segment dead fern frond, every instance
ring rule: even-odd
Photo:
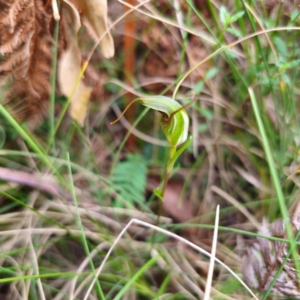
[[[53,35],[55,22],[54,22],[51,1],[47,0],[0,0],[0,6],[1,10],[0,17],[0,53],[3,57],[3,61],[0,64],[0,76],[3,82],[8,84],[4,101],[14,107],[14,113],[21,119],[30,118],[32,122],[40,118],[46,110],[49,97],[52,54],[52,48],[54,44]],[[60,42],[60,47],[63,47],[63,42]],[[60,38],[63,39],[63,34]]]
[[[2,105],[8,103],[13,113],[20,120],[29,119],[34,124],[41,120],[47,111],[50,89],[50,80],[53,55],[55,22],[60,18],[59,27],[58,51],[59,61],[59,74],[64,73],[63,77],[59,76],[59,87],[64,96],[71,97],[71,116],[83,125],[92,88],[80,82],[77,90],[72,94],[81,70],[81,56],[77,38],[77,34],[83,18],[91,27],[95,34],[95,38],[100,41],[100,45],[103,55],[108,58],[114,55],[114,46],[112,38],[107,28],[107,0],[61,0],[61,9],[59,13],[56,0],[0,0],[0,87],[7,85],[4,97],[1,101]]]

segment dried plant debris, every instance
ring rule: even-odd
[[[81,71],[81,53],[77,41],[77,35],[78,31],[81,26],[81,22],[80,13],[84,18],[82,19],[95,41],[99,40],[102,53],[107,59],[114,55],[114,46],[112,38],[107,28],[107,5],[106,0],[92,0],[84,1],[74,0],[70,1],[64,0],[63,12],[69,21],[67,22],[66,37],[68,42],[68,46],[66,50],[60,57],[58,69],[58,79],[61,92],[67,97],[70,97],[70,116],[74,119],[82,126],[83,126],[87,113],[89,99],[92,91],[92,87],[86,85],[81,79],[78,83]]]
[[[0,103],[5,104],[9,103],[14,113],[20,120],[29,119],[33,121],[41,118],[46,113],[51,89],[50,82],[53,53],[52,49],[56,46],[54,36],[57,14],[53,9],[55,0],[0,0],[0,86],[6,87],[4,98]],[[71,97],[70,84],[75,87],[81,68],[81,57],[77,40],[77,32],[82,20],[95,40],[99,40],[103,55],[108,58],[114,55],[114,44],[107,27],[107,5],[106,0],[63,0],[61,4],[59,28],[58,49],[59,63],[66,64],[74,63],[77,74],[71,74],[77,79],[67,82],[60,80],[59,87],[64,95],[71,98],[71,102],[79,102],[83,99],[85,110],[87,106],[87,98],[90,94],[83,90],[84,97],[82,96],[80,84],[78,90]],[[78,116],[73,113],[72,117],[83,125],[85,114]],[[68,76],[74,69],[67,69],[63,75]],[[70,18],[70,8],[76,11]]]
[[[87,113],[87,107],[90,96],[92,89],[91,87],[86,86],[82,80],[77,83],[79,79],[81,71],[81,56],[80,49],[77,42],[76,36],[78,31],[80,27],[80,19],[79,14],[75,7],[72,3],[68,3],[68,5],[65,9],[64,13],[68,15],[70,22],[71,27],[69,25],[66,31],[66,35],[68,42],[68,47],[61,57],[59,61],[58,74],[58,79],[60,87],[61,92],[67,97],[71,97],[70,108],[70,114],[72,118],[77,120],[82,127]],[[76,89],[74,90],[75,85]]]
[[[51,65],[52,57],[53,31],[54,23],[51,2],[40,0],[0,0],[0,53],[4,58],[1,62],[0,67],[1,85],[8,84],[5,97],[5,102],[13,101],[11,105],[20,119],[40,115],[40,113],[45,111],[45,107],[49,98]]]
[[[97,41],[99,40],[101,49],[103,56],[107,58],[111,58],[114,54],[114,45],[113,40],[107,25],[107,0],[70,0],[68,1],[64,0],[64,2],[70,2],[74,4],[78,9],[80,13],[83,17],[82,20],[84,24],[93,38]]]
[[[286,258],[289,251],[288,245],[282,242],[267,240],[259,237],[253,244],[252,246],[247,249],[247,253],[243,260],[243,273],[245,280],[250,287],[264,292],[268,290],[280,267]],[[276,279],[275,283],[270,291],[274,295],[293,297],[293,299],[300,299],[300,292],[299,283],[296,270],[292,258],[288,258],[281,273]],[[259,233],[265,236],[271,236],[281,238],[286,238],[286,232],[283,220],[278,220],[269,226],[265,220]],[[300,228],[300,221],[293,219],[292,225],[295,235]]]

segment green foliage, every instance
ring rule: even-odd
[[[241,285],[237,280],[237,279],[232,277],[228,277],[223,283],[222,282],[218,288],[218,291],[225,294],[226,295],[231,295],[238,290],[240,290],[242,289]],[[217,300],[221,300],[223,298],[218,297],[214,298]]]
[[[116,186],[117,189],[119,189],[119,195],[116,200],[116,207],[124,207],[124,202],[121,200],[125,199],[128,203],[132,205],[136,202],[141,202],[145,201],[144,193],[145,191],[147,176],[147,166],[145,160],[141,156],[137,155],[129,154],[125,161],[119,161],[115,167],[112,171],[111,180]]]
[[[235,28],[231,28],[229,26],[226,30],[227,32],[237,37],[238,38],[242,38],[243,35],[242,35],[241,31]]]
[[[207,80],[214,78],[218,73],[219,71],[220,70],[216,67],[212,67],[214,68],[209,69],[206,73],[204,77],[206,81]]]
[[[201,93],[204,86],[205,80],[208,80],[214,78],[218,74],[219,70],[217,67],[214,67],[210,69],[205,73],[203,80],[198,81],[195,85],[194,88],[194,90],[195,94],[199,94]]]
[[[286,43],[282,38],[278,37],[274,37],[273,40],[273,42],[277,51],[277,55],[281,58],[283,59],[287,57],[288,53],[288,51]]]
[[[222,24],[225,28],[232,23],[235,22],[243,16],[245,12],[243,11],[237,12],[236,14],[232,15],[230,14],[225,6],[221,6],[219,14],[220,14],[220,20]]]
[[[298,10],[294,10],[291,15],[291,22],[296,22],[299,17],[300,13]]]

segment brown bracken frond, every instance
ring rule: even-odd
[[[15,115],[22,120],[26,118],[33,120],[41,117],[45,111],[49,98],[52,55],[52,47],[54,44],[53,35],[55,24],[52,11],[51,0],[0,0],[0,54],[3,58],[0,62],[0,86],[6,84],[7,88],[4,97],[4,103],[9,103]],[[59,46],[63,48],[63,34],[61,34]],[[63,22],[61,22],[61,32],[63,28]]]
[[[20,120],[29,119],[33,125],[39,122],[47,111],[50,89],[50,80],[52,67],[53,53],[52,49],[55,45],[54,34],[56,22],[59,18],[58,59],[58,84],[61,93],[70,99],[70,116],[83,126],[87,111],[89,98],[92,88],[81,82],[77,83],[81,70],[81,54],[77,39],[77,34],[83,19],[92,29],[96,39],[99,44],[104,57],[109,58],[114,55],[114,47],[113,40],[107,25],[107,0],[61,0],[61,12],[58,12],[56,0],[0,0],[0,88],[5,87],[4,99],[0,99],[1,104],[8,104],[15,116]]]

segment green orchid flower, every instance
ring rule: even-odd
[[[171,147],[177,147],[182,144],[186,141],[188,136],[189,122],[189,117],[185,109],[175,100],[171,98],[163,96],[155,96],[157,97],[145,98],[140,99],[142,105],[161,112],[163,115],[161,119],[161,125],[165,135]]]
[[[171,98],[164,96],[151,96],[147,97],[142,97],[136,99],[128,105],[118,119],[111,123],[112,124],[116,123],[124,114],[133,102],[139,101],[143,105],[150,108],[158,111],[162,113],[161,124],[163,130],[167,140],[172,148],[176,148],[187,140],[188,136],[189,122],[189,117],[184,107],[175,100]]]

